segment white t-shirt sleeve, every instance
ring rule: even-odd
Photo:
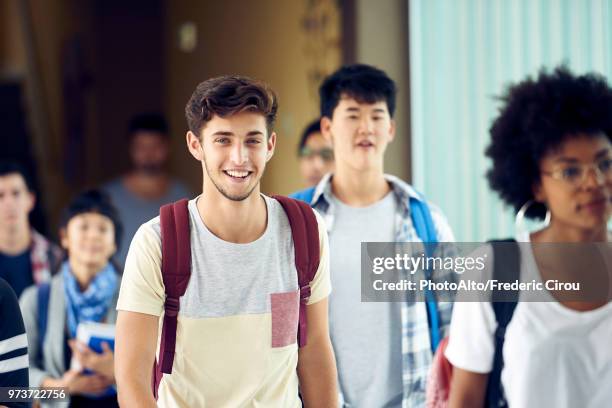
[[[311,295],[307,303],[308,305],[313,304],[329,296],[331,292],[331,287],[329,261],[329,247],[327,229],[324,221],[315,209],[314,212],[317,220],[319,233],[320,253],[320,258],[319,267],[311,284]]]
[[[489,373],[492,369],[495,347],[494,337],[497,326],[494,312],[490,302],[458,301],[454,304],[449,335],[449,341],[445,355],[452,365],[468,371],[479,373]],[[492,248],[489,244],[487,247],[477,250],[473,256],[485,255],[488,260],[480,278],[492,276],[493,254]]]
[[[150,221],[138,229],[131,243],[125,265],[117,306],[117,310],[122,310],[143,313],[158,316],[162,315],[165,296],[165,292],[161,272],[161,243],[159,235],[155,233]]]
[[[449,342],[445,354],[452,365],[468,371],[479,373],[489,373],[492,369],[494,353],[494,333],[496,328],[495,315],[489,302],[459,302],[454,305],[450,329]]]

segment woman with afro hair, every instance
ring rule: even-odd
[[[538,301],[527,302],[529,294],[521,291],[503,335],[501,380],[496,385],[502,396],[501,402],[511,407],[591,407],[610,406],[612,398],[612,304],[610,300],[612,260],[611,251],[612,234],[606,227],[612,213],[612,90],[603,77],[594,74],[574,75],[564,66],[551,71],[542,70],[536,79],[529,78],[509,88],[501,100],[503,104],[490,129],[491,141],[485,153],[493,162],[487,175],[490,187],[499,194],[503,201],[517,211],[517,241],[528,243],[519,245],[516,264],[521,281],[531,272],[535,281],[547,282],[551,281],[578,282],[596,289],[601,296],[576,299],[566,296],[568,291],[547,288],[538,294]],[[499,400],[493,405],[487,383],[495,378],[493,366],[498,323],[492,302],[457,302],[454,308],[446,357],[454,367],[450,391],[450,407],[500,406]],[[522,228],[522,217],[545,220],[543,229],[530,233]],[[495,252],[490,244],[482,249],[490,266]],[[593,269],[572,267],[586,262],[599,266]],[[579,244],[582,252],[571,253]],[[571,254],[576,262],[565,262]]]

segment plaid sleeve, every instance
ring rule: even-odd
[[[435,255],[443,258],[452,258],[458,255],[457,247],[454,245],[455,237],[451,228],[446,218],[439,208],[435,204],[430,204],[431,212],[439,242],[444,243],[438,246],[438,253]],[[453,302],[444,300],[438,302],[438,308],[442,337],[448,335],[453,307]],[[432,279],[437,282],[458,282],[458,275],[451,269],[441,269],[436,271],[436,275]]]

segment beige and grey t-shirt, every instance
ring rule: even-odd
[[[192,267],[191,277],[185,295],[180,299],[175,356],[172,375],[165,374],[160,384],[158,402],[159,406],[204,407],[302,407],[298,395],[298,380],[296,372],[298,355],[297,338],[299,295],[292,237],[288,219],[281,205],[274,199],[264,196],[268,212],[268,223],[264,234],[255,241],[245,244],[237,244],[224,241],[212,234],[205,226],[197,210],[196,199],[190,201],[188,206],[190,214]],[[140,226],[131,244],[125,267],[117,309],[162,316],[165,296],[161,272],[160,220],[156,218]],[[327,297],[331,290],[329,271],[327,230],[317,213],[321,259],[319,268],[311,286],[310,305]]]

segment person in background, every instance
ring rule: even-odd
[[[171,178],[166,169],[169,155],[169,141],[168,126],[164,118],[158,114],[140,114],[131,119],[128,129],[129,153],[132,167],[130,172],[103,186],[102,189],[108,193],[118,211],[124,226],[124,233],[121,240],[122,244],[119,248],[115,256],[118,262],[123,266],[127,253],[129,244],[134,234],[140,225],[158,214],[161,205],[191,196],[189,190],[180,182]]]
[[[302,134],[298,148],[298,154],[300,165],[300,170],[302,178],[307,186],[315,186],[321,179],[326,174],[334,170],[334,158],[332,145],[330,141],[321,135],[320,120],[318,119],[309,124],[305,129]]]
[[[431,228],[438,242],[454,242],[454,235],[441,210],[424,199],[414,188],[398,178],[384,173],[384,153],[395,136],[396,85],[386,73],[370,65],[356,64],[342,67],[324,80],[320,88],[321,132],[334,145],[335,171],[325,176],[316,187],[295,193],[291,196],[306,201],[322,215],[328,227],[330,246],[330,273],[334,294],[330,299],[330,332],[338,364],[339,384],[346,404],[351,407],[415,407],[424,405],[427,372],[432,360],[432,350],[437,347],[434,334],[445,333],[449,325],[452,305],[441,301],[431,321],[438,319],[438,324],[428,325],[429,311],[423,302],[361,302],[361,242],[419,242],[424,241],[411,214],[413,205],[428,209],[432,223]],[[443,277],[443,273],[435,273],[431,278],[437,280]]]
[[[115,324],[117,314],[115,310],[120,286],[120,273],[111,260],[122,236],[122,226],[116,210],[106,195],[96,189],[81,194],[71,202],[62,215],[60,231],[61,245],[68,254],[59,271],[47,285],[47,295],[43,296],[44,285],[31,287],[25,290],[20,300],[30,349],[30,386],[43,388],[64,387],[70,396],[70,407],[109,407],[118,406],[116,393],[108,393],[108,388],[114,384],[113,353],[108,346],[103,345],[104,352],[99,354],[90,349],[85,344],[74,341],[79,323],[90,321]],[[80,366],[94,372],[90,375],[70,367],[73,358],[79,361]],[[50,406],[65,406],[66,402],[49,402]],[[42,329],[41,320],[46,318],[46,327]]]
[[[0,277],[6,280],[19,297],[25,288],[35,283],[39,284],[49,280],[54,265],[60,258],[61,250],[31,227],[28,217],[34,206],[35,196],[29,176],[19,164],[8,161],[0,161]]]
[[[530,243],[519,247],[521,280],[529,282],[532,278],[543,282],[557,279],[595,286],[609,296],[569,301],[558,292],[545,292],[539,301],[524,302],[525,291],[521,292],[506,329],[502,349],[501,388],[509,407],[608,407],[612,398],[612,312],[610,272],[612,263],[610,247],[612,234],[606,227],[612,213],[612,89],[603,77],[594,74],[576,75],[562,67],[550,72],[542,70],[536,79],[529,78],[508,88],[502,99],[503,105],[490,130],[491,142],[486,152],[493,164],[488,174],[489,185],[511,207],[530,218],[550,220],[545,227],[534,232],[522,231],[516,237],[516,241]],[[454,367],[450,389],[450,407],[475,407],[490,406],[487,384],[493,369],[498,325],[491,302],[457,302],[454,308],[446,357]],[[567,268],[580,258],[595,265],[599,252],[608,272],[602,279],[596,277],[597,268]],[[565,252],[579,246],[582,250],[595,247],[608,249],[588,255],[568,253],[576,258],[572,261]],[[483,250],[491,263],[494,252],[488,244]],[[492,272],[486,271],[485,280]],[[534,276],[526,276],[531,270]]]
[[[28,368],[29,364],[28,353],[28,345],[24,325],[17,298],[14,291],[4,279],[0,278],[0,387],[8,387],[14,389],[18,387],[28,387],[29,383],[28,378]],[[0,401],[0,407],[28,407],[30,404],[23,402]]]

